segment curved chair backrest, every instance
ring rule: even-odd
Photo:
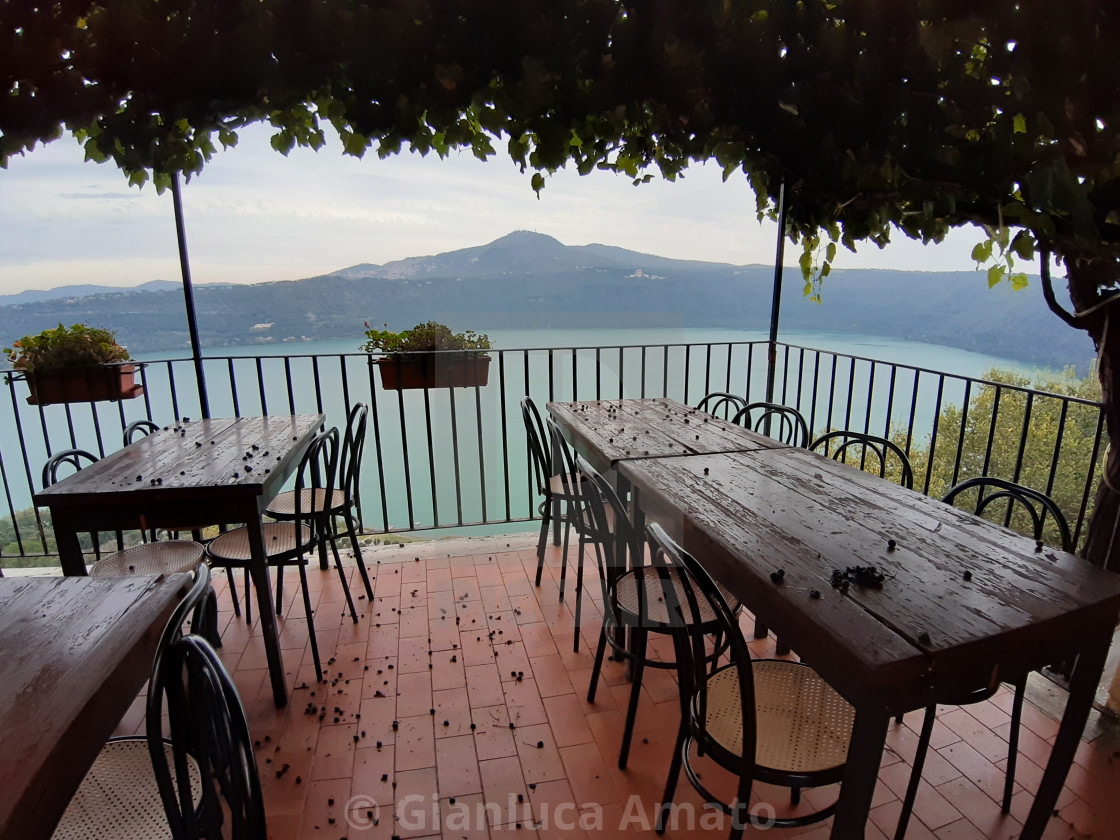
[[[742,425],[754,431],[762,433],[791,446],[802,447],[808,445],[809,433],[807,423],[802,415],[794,408],[779,404],[761,401],[748,404],[733,417],[732,422]]]
[[[698,410],[703,411],[726,420],[730,419],[747,406],[747,402],[744,398],[734,394],[723,392],[713,392],[708,394],[694,407]]]
[[[1062,550],[1069,552],[1073,550],[1073,542],[1068,522],[1057,504],[1047,495],[1028,487],[995,477],[979,477],[963,481],[951,488],[942,498],[943,503],[953,504],[959,495],[972,488],[979,488],[974,512],[980,516],[992,502],[1006,500],[1006,506],[1002,524],[1008,527],[1015,509],[1023,508],[1031,522],[1033,539],[1041,542],[1047,516],[1053,519],[1058,532]],[[985,489],[992,489],[991,493],[985,493]]]
[[[906,488],[913,489],[913,471],[908,458],[903,450],[890,440],[862,432],[840,430],[826,433],[811,444],[808,449],[839,461],[857,466],[861,470],[886,478],[889,468],[893,479]],[[897,471],[888,467],[891,454],[898,463]]]
[[[575,467],[578,474],[582,476],[582,497],[587,506],[593,535],[605,603],[609,602],[616,579],[630,567],[629,556],[617,556],[620,540],[627,546],[636,548],[636,537],[625,506],[609,482],[604,478],[580,455],[575,457]]]
[[[352,502],[358,507],[360,520],[360,504],[358,500],[361,464],[364,449],[369,408],[365,402],[359,402],[354,405],[349,412],[346,430],[342,443],[339,459],[339,470],[338,489],[343,491],[348,503]]]
[[[340,435],[336,426],[319,433],[310,443],[302,458],[296,475],[295,486],[294,513],[296,521],[311,519],[329,512],[331,495],[335,487],[338,466]],[[304,489],[325,490],[323,494],[311,493],[303,494]],[[308,509],[303,509],[306,502]]]
[[[670,617],[680,616],[673,624],[677,629],[672,633],[680,688],[681,713],[687,721],[690,717],[700,725],[707,721],[707,689],[710,675],[704,634],[689,630],[710,622],[713,616],[727,644],[730,663],[737,671],[741,716],[743,726],[737,798],[738,802],[749,802],[754,772],[756,745],[754,679],[750,653],[735,615],[707,570],[694,558],[678,546],[657,523],[652,523],[646,528],[651,562],[661,582],[661,594]],[[701,744],[706,740],[701,732]],[[697,713],[692,712],[694,702]]]
[[[578,498],[581,492],[574,452],[559,427],[551,417],[546,417],[545,422],[552,453],[559,453],[560,461],[557,465],[565,495],[571,497]]]
[[[97,462],[99,458],[85,450],[77,449],[66,449],[58,452],[51,456],[44,466],[42,473],[42,485],[44,490],[73,472],[77,472],[93,463]]]
[[[547,492],[549,485],[549,480],[553,474],[550,451],[544,425],[537,407],[530,396],[524,396],[521,401],[522,414],[526,432],[526,436],[538,489],[542,492]]]
[[[125,427],[123,433],[123,442],[124,446],[130,445],[138,436],[143,437],[159,430],[159,425],[150,420],[140,419],[132,422]]]
[[[267,833],[259,776],[245,713],[234,683],[215,651],[203,638],[192,634],[174,640],[157,656],[147,703],[147,740],[163,805],[174,837],[225,837],[265,840]],[[200,778],[201,798],[197,805],[193,802],[187,755],[195,761]],[[162,734],[163,711],[166,705],[171,741],[171,766]]]

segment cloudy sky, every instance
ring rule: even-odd
[[[565,170],[552,178],[538,200],[529,185],[529,176],[499,156],[484,164],[467,155],[446,160],[406,153],[383,161],[371,153],[364,161],[345,157],[334,142],[318,152],[297,148],[286,158],[269,148],[267,127],[244,129],[238,148],[219,153],[182,192],[194,282],[253,282],[300,279],[360,263],[378,263],[484,244],[520,228],[548,234],[571,246],[599,242],[668,257],[728,262],[773,264],[775,226],[755,221],[753,197],[740,174],[724,184],[716,167],[695,167],[676,183],[657,181],[636,188],[625,178],[598,171],[584,178]],[[79,283],[126,285],[180,277],[170,192],[159,197],[153,187],[131,188],[112,164],[85,163],[81,148],[68,136],[10,163],[0,174],[0,294]],[[967,228],[938,246],[924,247],[903,237],[883,251],[867,244],[857,255],[842,251],[836,266],[958,271],[975,267],[968,255],[981,233]],[[787,249],[787,264],[795,265],[797,248]]]

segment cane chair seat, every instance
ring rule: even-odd
[[[105,744],[67,808],[53,835],[53,840],[87,840],[91,838],[143,838],[147,840],[172,840],[172,835],[158,787],[146,738],[138,737],[112,740]],[[193,803],[197,808],[202,797],[201,779],[197,763],[188,756],[187,761]],[[164,746],[166,761],[173,762],[173,747],[167,742]]]
[[[846,761],[855,709],[810,668],[797,662],[778,660],[759,660],[752,663],[754,683],[757,728],[756,763],[760,775],[767,769],[779,769],[785,773],[820,774],[832,770],[840,771]],[[741,754],[743,731],[742,710],[736,666],[729,666],[715,673],[708,679],[706,705],[706,724],[708,736],[735,757]]]
[[[639,617],[640,599],[645,598],[645,618],[649,625],[666,626],[670,624],[668,610],[662,592],[663,583],[655,566],[644,566],[627,572],[618,578],[615,587],[615,599],[617,604],[628,617],[636,621]],[[716,616],[710,605],[705,601],[698,603],[698,616],[701,624],[708,624],[715,621]],[[739,602],[722,586],[717,583],[718,588],[733,611],[739,609]],[[685,592],[682,584],[675,579],[671,581],[679,599],[685,599]]]
[[[264,543],[270,564],[284,563],[297,564],[304,562],[300,555],[295,553],[300,546],[305,547],[312,543],[312,531],[307,525],[287,521],[265,523],[263,527]],[[210,555],[220,564],[228,561],[238,563],[247,564],[252,558],[248,528],[239,528],[220,535],[209,543],[207,549]],[[292,558],[279,559],[290,553],[295,554]]]
[[[183,540],[168,540],[137,545],[107,556],[90,566],[89,575],[95,577],[121,577],[129,575],[157,575],[191,571],[203,560],[204,548],[198,542]]]
[[[305,488],[302,492],[301,503],[299,507],[300,511],[317,510],[332,510],[342,508],[348,504],[345,492],[339,489],[332,490],[328,500],[325,489],[317,489]],[[274,498],[267,507],[265,512],[268,516],[280,518],[293,518],[297,510],[295,491],[285,491]]]

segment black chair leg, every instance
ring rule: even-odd
[[[538,588],[541,583],[547,540],[551,518],[552,504],[550,497],[546,497],[543,507],[542,522],[537,551],[538,562],[535,580],[535,584]]]
[[[234,613],[236,617],[240,617],[242,613],[236,586],[233,568],[226,566],[226,572],[230,594],[233,604]]]
[[[349,509],[344,509],[343,515],[355,560],[365,588],[368,600],[372,603],[374,596],[370,578],[362,556],[361,549],[357,537],[356,525],[352,514]]]
[[[932,732],[933,725],[936,718],[936,706],[929,706],[926,711],[914,761],[914,765],[903,803],[895,835],[894,840],[903,840],[913,808],[921,778],[922,771]]]
[[[625,769],[631,744],[641,689],[641,681],[645,663],[647,630],[636,628],[632,632],[632,687],[628,707],[618,765],[620,769]]]
[[[655,829],[657,834],[664,834],[669,816],[671,812],[674,795],[682,764],[687,726],[687,718],[682,718],[679,728],[674,749],[661,807],[658,814]]]
[[[316,674],[316,680],[321,683],[323,678],[316,635],[313,620],[313,613],[304,564],[300,563],[298,567],[301,581],[301,585],[310,643]]]
[[[578,653],[580,636],[583,579],[584,567],[584,553],[586,549],[586,540],[582,531],[579,540],[579,547],[577,559],[576,589],[575,596],[575,621],[573,647],[573,651]]]
[[[1027,678],[1024,677],[1015,683],[1015,693],[1011,716],[1008,753],[1002,809],[1002,814],[1008,814],[1010,810],[1016,770],[1019,732]]]
[[[283,609],[283,591],[284,567],[279,565],[276,569],[276,582],[275,605],[275,612],[278,617],[282,615]]]
[[[606,628],[605,622],[600,631],[595,658],[591,675],[587,699],[589,703],[593,703],[596,695],[597,685],[600,675],[607,642]]]
[[[796,806],[800,804],[801,800],[801,788],[797,786],[793,786],[791,789],[791,793],[790,797],[791,805]]]
[[[758,639],[762,639],[767,637],[769,631],[767,625],[763,622],[756,618],[754,625],[754,638]]]
[[[558,600],[563,602],[568,562],[568,554],[570,527],[570,522],[573,515],[570,503],[566,503],[566,509],[565,523],[563,535],[562,559],[559,583],[559,593]]]
[[[244,572],[245,607],[244,606],[246,624],[251,624],[251,600],[252,594],[250,574],[248,567],[245,567]]]
[[[356,610],[342,564],[334,533],[328,532],[324,535],[324,539],[329,540],[335,563],[344,592],[346,600],[352,619],[355,624],[359,621],[356,614]]]

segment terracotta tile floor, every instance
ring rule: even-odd
[[[586,702],[601,600],[592,560],[587,566],[580,651],[572,653],[574,568],[568,575],[566,599],[558,600],[559,550],[551,548],[542,587],[534,587],[535,551],[530,535],[373,547],[364,552],[375,586],[375,603],[368,603],[353,565],[346,566],[361,617],[355,625],[346,614],[336,571],[309,570],[318,639],[329,681],[316,686],[296,574],[287,574],[281,638],[292,700],[281,710],[273,705],[258,628],[233,615],[224,574],[217,573],[224,647],[221,653],[240,688],[255,739],[271,838],[463,838],[512,837],[567,838],[650,837],[654,808],[660,798],[679,716],[674,679],[669,672],[646,672],[628,770],[616,768],[629,685],[621,663],[606,663],[595,703]],[[984,704],[941,711],[907,837],[958,840],[1017,837],[1042,773],[1061,709],[1060,692],[1042,678],[1030,686],[1024,717],[1012,815],[999,814],[1012,695],[1005,690]],[[1120,729],[1094,712],[1046,838],[1120,838]],[[867,838],[892,837],[915,748],[922,712],[915,712],[889,732]],[[727,836],[723,821],[700,809],[701,801],[682,777],[676,801],[694,805],[694,825],[683,815],[668,837]],[[755,797],[788,812],[788,794],[756,784]],[[828,837],[830,822],[774,835],[819,840]],[[143,705],[138,701],[120,726],[123,733],[140,731]],[[806,791],[802,808],[826,804],[836,790]],[[773,639],[751,643],[758,656],[773,655]],[[725,782],[714,769],[704,779],[718,787]]]

